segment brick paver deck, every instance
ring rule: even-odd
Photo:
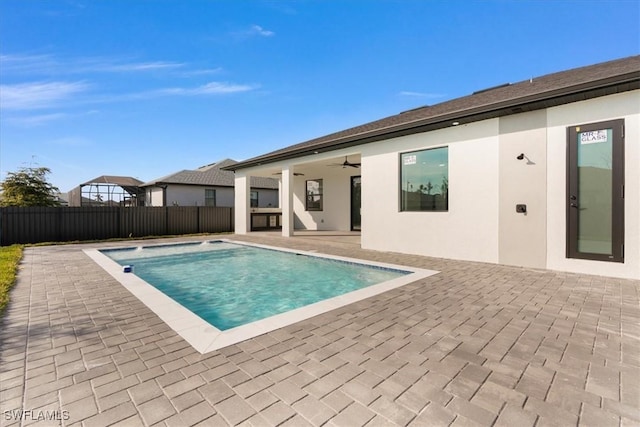
[[[285,239],[278,236],[232,236],[236,239],[439,270],[437,275],[369,299],[211,353],[200,355],[154,314],[86,256],[80,249],[110,244],[27,248],[10,304],[2,320],[0,336],[0,421],[1,425],[165,426],[218,425],[277,426],[406,426],[548,426],[640,426],[640,283],[636,281],[368,251],[348,242],[308,236]],[[54,415],[59,421],[36,420]]]

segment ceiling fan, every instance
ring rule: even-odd
[[[337,163],[328,165],[331,166],[340,166],[343,168],[347,167],[360,168],[361,164],[362,163],[357,163],[349,162],[348,160],[348,156],[345,156],[345,161],[342,163]]]

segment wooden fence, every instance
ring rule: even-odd
[[[203,233],[230,232],[234,231],[234,215],[233,208],[227,207],[50,207],[8,207],[0,209],[0,247],[18,243],[28,243],[97,240],[113,238],[156,236]]]

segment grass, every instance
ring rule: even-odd
[[[23,245],[11,245],[13,246],[0,247],[0,313],[3,311],[9,300],[9,292],[15,281],[19,263],[22,257]]]

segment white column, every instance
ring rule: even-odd
[[[294,224],[293,197],[293,166],[284,166],[282,170],[281,198],[282,220],[282,235],[285,237],[289,237],[293,236]]]
[[[250,230],[250,204],[249,200],[250,192],[250,181],[249,177],[242,173],[235,171],[235,193],[234,197],[235,211],[235,234],[247,234]]]

